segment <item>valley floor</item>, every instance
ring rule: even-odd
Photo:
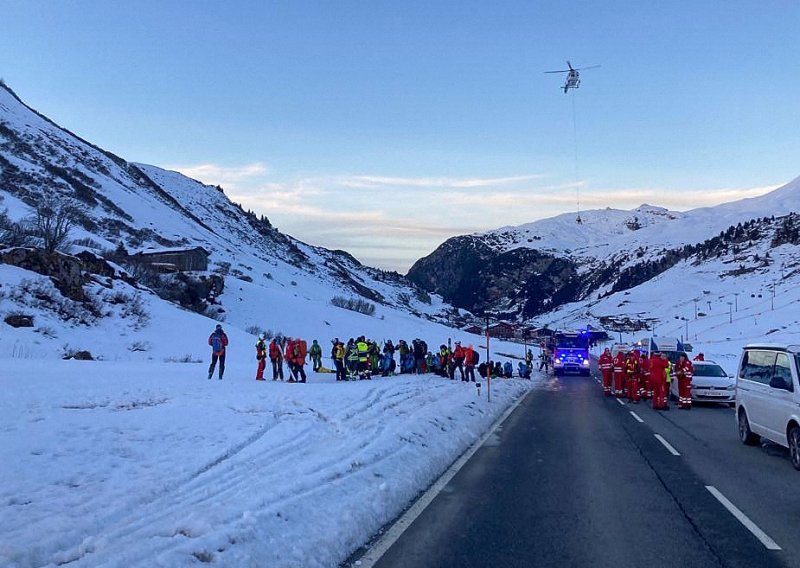
[[[205,364],[89,362],[6,359],[0,381],[0,565],[22,567],[66,564],[73,566],[179,566],[212,563],[241,566],[335,566],[395,516],[498,418],[510,403],[529,390],[535,381],[499,380],[492,382],[492,403],[477,395],[475,385],[431,376],[402,376],[336,384],[332,375],[310,374],[308,385],[254,381],[252,366],[230,366],[223,381],[206,379]]]

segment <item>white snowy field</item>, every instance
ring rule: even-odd
[[[0,384],[0,565],[11,567],[52,566],[186,566],[207,563],[223,566],[335,567],[400,512],[489,427],[511,403],[539,382],[514,379],[492,381],[492,403],[486,401],[485,385],[479,398],[474,385],[432,376],[399,376],[358,382],[336,383],[331,375],[310,373],[307,385],[254,381],[255,364],[232,363],[222,381],[206,379],[206,364],[5,359]]]

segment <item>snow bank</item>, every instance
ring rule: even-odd
[[[206,379],[205,365],[187,363],[93,362],[7,359],[0,382],[0,460],[0,565],[18,567],[72,563],[76,566],[187,566],[203,562],[241,566],[336,566],[402,509],[485,431],[512,401],[526,392],[536,381],[494,380],[491,403],[477,397],[475,385],[431,376],[401,376],[362,382],[334,383],[331,375],[311,374],[308,385],[253,381],[254,365],[232,362],[223,381]]]

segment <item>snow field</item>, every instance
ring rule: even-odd
[[[396,515],[492,424],[508,405],[538,381],[493,380],[491,403],[477,397],[475,385],[428,375],[391,377],[360,382],[335,383],[332,375],[309,373],[309,384],[254,382],[255,363],[230,362],[223,381],[206,379],[206,364],[30,360],[6,359],[0,382],[0,458],[0,565],[16,567],[59,565],[68,562],[76,566],[185,566],[203,563],[237,566],[335,566]]]

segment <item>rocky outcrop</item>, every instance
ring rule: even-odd
[[[48,252],[44,249],[24,247],[18,247],[0,251],[0,262],[35,272],[50,277],[56,287],[64,296],[77,301],[86,300],[83,286],[85,279],[80,258],[58,252]]]
[[[428,256],[416,262],[408,273],[408,278],[427,291],[440,294],[447,301],[460,308],[466,309],[478,315],[489,311],[503,318],[514,319],[536,315],[564,303],[577,299],[586,287],[586,282],[578,275],[577,267],[571,260],[554,256],[534,249],[522,248],[501,252],[491,247],[475,236],[463,236],[449,239]]]

